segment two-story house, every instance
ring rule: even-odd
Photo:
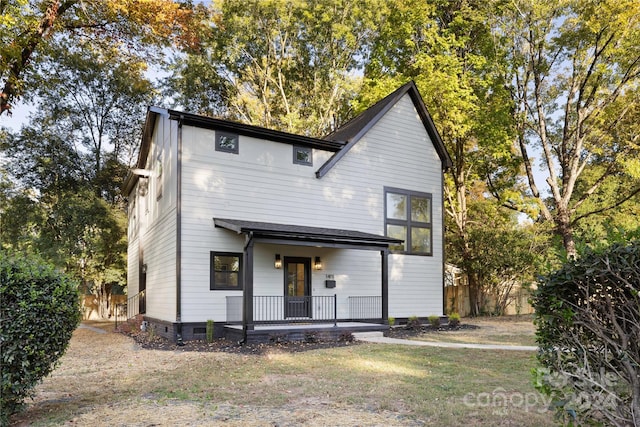
[[[335,331],[345,327],[352,331],[384,328],[389,318],[425,317],[444,314],[443,172],[452,163],[414,82],[409,82],[323,139],[287,133],[173,110],[152,107],[148,111],[138,163],[124,186],[129,202],[128,290],[130,315],[141,314],[156,333],[178,341],[204,337],[207,320],[214,320],[216,336],[265,341],[272,333],[292,334],[296,331]]]

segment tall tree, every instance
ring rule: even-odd
[[[640,192],[640,170],[637,159],[640,153],[637,126],[639,99],[636,92],[640,81],[640,3],[632,0],[605,0],[596,2],[569,0],[537,0],[533,1],[515,1],[504,5],[496,35],[508,49],[513,102],[517,121],[517,145],[525,168],[528,187],[519,199],[506,196],[499,191],[494,192],[507,206],[521,210],[520,201],[528,197],[536,201],[540,219],[553,223],[569,257],[576,257],[575,229],[579,221],[592,215],[616,208],[627,202]],[[540,189],[536,180],[535,155],[540,155],[548,192]],[[600,198],[600,193],[612,185],[616,187],[612,198]],[[580,210],[587,202],[598,200],[591,211]],[[586,179],[584,173],[588,168],[598,175]],[[619,180],[620,175],[630,179]]]
[[[0,114],[11,109],[11,103],[16,99],[29,94],[26,88],[34,74],[33,66],[45,58],[48,45],[62,37],[77,41],[90,38],[93,44],[106,46],[123,43],[131,56],[150,60],[157,51],[157,47],[166,46],[171,42],[195,44],[195,8],[188,2],[156,0],[1,0],[0,6]]]
[[[383,2],[377,0],[355,1],[322,0],[316,1],[298,0],[250,1],[227,0],[214,3],[210,28],[202,37],[206,41],[201,48],[176,62],[174,75],[168,80],[170,91],[180,90],[175,102],[183,106],[201,113],[228,118],[276,129],[317,136],[328,133],[336,122],[344,119],[348,114],[348,101],[354,97],[360,79],[355,74],[368,53],[368,43],[376,29],[377,18]]]
[[[365,70],[366,85],[360,98],[361,109],[410,78],[414,80],[421,92],[452,158],[453,166],[447,175],[445,193],[449,230],[455,238],[449,239],[449,258],[459,260],[469,277],[472,314],[478,314],[481,308],[482,276],[475,268],[479,265],[471,240],[472,229],[484,226],[479,222],[471,222],[472,205],[484,202],[488,180],[500,189],[511,188],[517,184],[518,163],[512,154],[511,113],[509,94],[504,90],[503,65],[496,57],[494,43],[485,17],[492,11],[483,7],[483,2],[468,0],[450,2],[398,1],[387,3],[388,10],[373,48],[370,62]]]
[[[86,290],[94,292],[104,306],[114,285],[124,285],[126,265],[126,216],[120,187],[126,175],[141,135],[142,122],[147,105],[152,102],[154,90],[144,75],[145,68],[142,62],[131,62],[131,58],[117,49],[97,49],[89,43],[69,46],[60,38],[55,63],[44,62],[39,65],[50,70],[49,78],[38,80],[36,94],[38,103],[29,123],[18,132],[5,135],[0,146],[0,154],[8,159],[7,168],[10,184],[2,186],[2,195],[6,202],[3,214],[2,245],[18,251],[36,252],[81,280]]]
[[[145,61],[135,61],[115,47],[97,50],[89,42],[73,46],[63,43],[56,48],[55,59],[41,63],[36,69],[45,75],[45,69],[51,70],[45,78],[38,78],[35,92],[46,117],[56,119],[48,124],[50,129],[69,133],[68,139],[78,145],[77,155],[90,156],[93,166],[85,165],[85,173],[99,196],[112,203],[116,202],[128,167],[136,160],[141,127],[133,125],[143,119],[147,106],[153,103],[156,96],[153,86],[145,76],[147,68]]]

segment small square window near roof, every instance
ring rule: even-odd
[[[239,150],[239,139],[237,134],[228,132],[220,131],[215,131],[215,150],[218,151],[227,152],[231,153],[238,154]]]
[[[313,163],[312,158],[312,149],[307,147],[301,147],[293,146],[293,160],[294,164],[299,164],[312,166]]]

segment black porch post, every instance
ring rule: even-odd
[[[243,298],[243,336],[245,343],[247,338],[247,330],[254,330],[253,307],[253,267],[254,263],[253,256],[254,246],[253,237],[253,233],[247,233],[246,242],[244,250]]]
[[[382,300],[382,317],[383,323],[388,324],[388,258],[389,252],[388,248],[381,251],[382,265],[382,275],[381,279],[382,283],[382,288],[381,292]]]

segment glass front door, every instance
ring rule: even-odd
[[[310,272],[311,258],[295,258],[285,257],[285,267],[284,271],[285,277],[285,287],[284,291],[285,299],[285,318],[311,318],[311,299]]]

